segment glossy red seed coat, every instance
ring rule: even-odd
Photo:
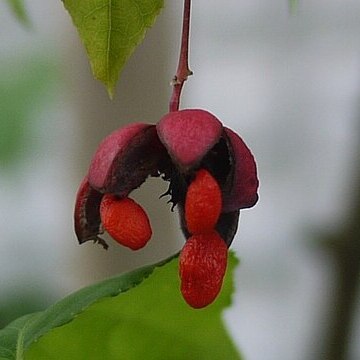
[[[205,169],[201,169],[196,174],[195,178],[190,185],[186,194],[185,207],[185,217],[187,228],[191,234],[196,234],[209,232],[213,230],[220,216],[222,205],[222,197],[220,188],[214,177]]]
[[[129,198],[124,198],[120,199],[112,195],[108,194],[103,197],[100,208],[101,219],[103,226],[112,238],[121,244],[134,250],[137,250],[145,246],[150,239],[152,234],[150,223],[147,215],[142,207],[133,200]]]
[[[189,238],[181,252],[179,260],[179,273],[181,281],[181,291],[184,298],[187,303],[194,308],[201,308],[206,306],[213,302],[220,291],[225,273],[227,264],[227,247],[225,243],[216,231],[210,233],[195,235]]]

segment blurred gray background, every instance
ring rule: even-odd
[[[301,2],[295,15],[289,15],[288,1],[229,0],[225,1],[198,0],[193,2],[190,65],[194,73],[185,86],[181,107],[206,108],[243,137],[256,156],[261,184],[259,202],[254,209],[242,211],[239,231],[232,247],[242,261],[236,275],[236,291],[233,307],[225,312],[225,319],[232,336],[247,360],[281,360],[330,359],[331,335],[340,326],[332,320],[342,305],[336,301],[340,279],[352,283],[341,292],[347,300],[354,294],[349,337],[343,337],[348,344],[347,359],[360,359],[360,332],[359,299],[355,297],[359,273],[355,271],[359,246],[351,248],[352,260],[342,256],[340,263],[336,243],[355,244],[359,192],[360,88],[360,1],[321,0]],[[85,52],[74,27],[60,0],[47,1],[33,0],[25,2],[32,24],[28,29],[17,22],[3,1],[0,6],[0,225],[2,229],[0,259],[0,327],[23,313],[41,309],[74,290],[110,275],[161,259],[182,247],[183,240],[175,213],[171,213],[165,199],[158,201],[158,196],[166,190],[166,183],[150,180],[135,194],[150,214],[155,236],[146,248],[135,253],[112,244],[107,252],[90,243],[78,247],[73,231],[72,215],[75,194],[97,145],[104,136],[121,125],[134,121],[156,122],[167,110],[171,90],[169,83],[176,70],[181,23],[182,1],[168,1],[156,24],[128,63],[122,75],[114,101],[110,101],[103,86],[93,79]]]

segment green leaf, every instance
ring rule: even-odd
[[[116,83],[120,72],[137,45],[143,40],[147,29],[152,26],[156,18],[163,6],[164,0],[62,0],[72,19],[86,48],[94,76],[105,84],[111,98],[113,95]]]
[[[16,353],[17,341],[22,328],[23,329],[26,323],[38,316],[38,312],[34,314],[30,314],[19,318],[6,327],[5,330],[0,331],[0,360],[9,359],[16,359]]]
[[[296,11],[298,7],[298,0],[289,0],[289,9],[291,14],[294,14]]]
[[[23,360],[25,352],[25,360],[102,359],[106,360],[119,359],[135,360],[142,359],[203,359],[218,360],[222,359],[235,360],[241,359],[227,333],[221,318],[222,310],[231,304],[231,294],[233,290],[232,277],[237,260],[231,253],[221,294],[214,303],[204,309],[194,310],[185,303],[179,290],[178,267],[177,259],[170,258],[160,263],[148,266],[83,289],[69,296],[41,313],[37,313],[18,319],[0,332],[0,360]]]
[[[179,290],[178,267],[178,260],[174,259],[162,267],[157,267],[149,278],[136,287],[115,297],[106,297],[93,304],[75,318],[72,322],[51,331],[34,344],[26,354],[26,360],[95,359],[113,360],[117,359],[136,360],[162,360],[174,359],[221,360],[225,359],[230,360],[240,359],[239,355],[225,329],[221,316],[221,312],[225,307],[230,305],[232,289],[232,273],[237,261],[234,256],[230,256],[229,267],[221,294],[213,304],[202,310],[195,310],[189,307],[184,301]]]
[[[15,359],[18,360],[23,359],[23,353],[32,343],[52,329],[65,324],[70,321],[90,305],[104,297],[117,295],[128,290],[141,282],[152,273],[157,266],[161,266],[172,259],[170,258],[159,263],[141,268],[129,273],[118,276],[80,290],[70,295],[42,312],[26,316],[16,320],[0,331],[0,360],[4,359],[11,360]]]
[[[16,164],[16,162],[26,157],[32,151],[33,142],[37,137],[33,133],[36,129],[35,123],[39,114],[39,109],[43,108],[53,95],[53,86],[57,79],[57,69],[52,59],[40,54],[35,55],[26,53],[24,57],[13,58],[3,61],[0,67],[0,97],[1,101],[0,128],[0,166],[7,166]]]
[[[24,1],[22,0],[7,0],[8,3],[15,16],[17,17],[19,21],[23,23],[24,25],[29,26],[30,22],[25,8]]]

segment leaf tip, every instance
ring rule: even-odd
[[[106,86],[108,95],[111,101],[112,100],[114,99],[115,91],[114,86]]]
[[[96,76],[95,72],[94,71],[94,76],[103,83],[106,88],[107,93],[111,101],[112,99],[113,101],[116,91],[116,81],[106,80],[101,79]]]

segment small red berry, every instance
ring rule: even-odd
[[[143,208],[133,200],[129,198],[119,198],[110,194],[105,194],[101,202],[100,209],[100,215],[103,226],[112,238],[122,245],[130,248],[133,250],[137,250],[145,246],[150,239],[152,234],[150,223],[147,215]]]
[[[184,298],[187,303],[194,308],[201,308],[206,306],[213,302],[220,291],[225,273],[227,264],[227,257],[228,251],[227,246],[223,240],[216,231],[210,233],[194,235],[188,239],[180,254],[179,263],[179,273],[181,280],[181,291]]]
[[[200,169],[196,174],[195,178],[190,185],[186,194],[185,207],[185,218],[188,230],[193,234],[205,233],[213,230],[220,216],[222,205],[222,197],[220,188],[214,177],[205,169]]]

